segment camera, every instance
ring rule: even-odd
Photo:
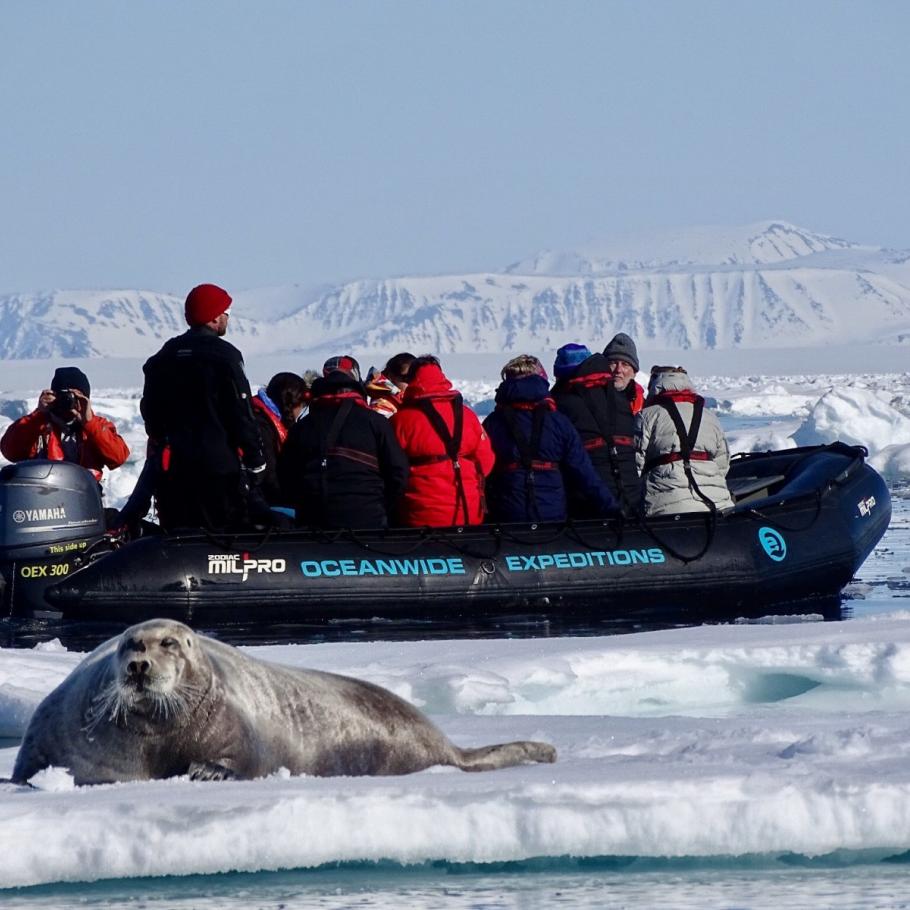
[[[72,413],[77,407],[77,398],[74,392],[69,389],[65,389],[56,393],[55,399],[51,407],[52,411],[59,416],[64,417],[70,417]]]

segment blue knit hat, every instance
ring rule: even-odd
[[[553,371],[556,378],[561,378],[572,374],[581,363],[591,356],[590,350],[585,345],[570,343],[559,348],[556,355]]]

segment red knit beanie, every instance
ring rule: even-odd
[[[232,299],[224,289],[212,284],[202,284],[192,289],[187,296],[185,304],[185,315],[187,323],[191,326],[203,325],[213,320],[228,309],[232,303]]]

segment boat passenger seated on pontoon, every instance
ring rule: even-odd
[[[633,514],[637,511],[640,497],[640,482],[635,459],[636,418],[625,389],[618,388],[606,357],[601,353],[592,354],[585,345],[571,343],[558,348],[554,366],[555,384],[550,392],[557,407],[575,426],[598,474],[621,504],[625,513]],[[598,517],[597,504],[573,494],[570,499],[570,512],[574,518]]]
[[[289,432],[300,416],[309,397],[309,390],[300,376],[290,372],[280,372],[273,376],[266,387],[260,389],[251,402],[262,440],[266,466],[262,480],[256,491],[261,494],[268,506],[282,506],[287,504],[279,486],[277,467],[278,459]]]
[[[637,348],[633,339],[625,333],[617,333],[606,346],[603,352],[608,368],[612,374],[614,387],[619,391],[624,393],[629,402],[633,415],[640,413],[644,402],[644,391],[634,378],[640,369]]]
[[[727,441],[715,414],[705,407],[704,399],[698,394],[683,367],[655,366],[651,372],[647,398],[641,416],[641,434],[637,445],[636,458],[642,474],[643,511],[646,516],[730,508],[733,504],[725,479],[730,463]]]
[[[507,363],[501,371],[502,381],[496,392],[496,409],[482,422],[496,454],[496,463],[486,488],[489,518],[494,521],[509,522],[564,521],[567,517],[567,488],[592,503],[601,516],[619,512],[619,504],[594,469],[577,430],[566,416],[558,411],[549,393],[548,377],[541,361],[530,355],[520,355]]]
[[[495,459],[490,442],[475,413],[463,403],[462,397],[443,373],[437,358],[427,355],[414,361],[408,373],[408,385],[399,408],[389,422],[410,463],[411,469],[399,512],[399,521],[405,525],[438,527],[480,524],[483,520],[483,480],[492,470]]]
[[[402,352],[389,359],[381,373],[372,367],[366,379],[365,387],[369,398],[369,407],[389,419],[397,410],[400,405],[407,386],[408,371],[416,357],[408,352]]]
[[[296,510],[297,525],[327,528],[381,528],[387,525],[407,481],[408,463],[387,420],[368,408],[357,362],[350,357],[332,358],[326,365],[327,375],[314,381],[308,413],[291,428],[278,461],[278,475],[283,498]]]

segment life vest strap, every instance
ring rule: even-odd
[[[326,455],[344,458],[364,465],[378,471],[379,469],[379,463],[376,457],[368,453],[347,447],[337,446],[328,449]]]
[[[527,468],[522,462],[511,462],[496,466],[498,470],[509,471],[518,471],[522,470],[539,471],[549,471],[558,470],[559,466],[557,462],[537,460],[533,459]]]
[[[447,454],[441,460],[451,462],[454,474],[456,498],[452,526],[459,524],[459,508],[463,511],[465,525],[470,522],[470,511],[459,459],[463,436],[464,414],[463,398],[459,392],[450,400],[453,411],[453,429],[449,430],[442,415],[435,407],[431,399],[418,400],[416,404],[422,410],[430,425],[445,447]]]
[[[409,463],[411,467],[415,467],[442,463],[453,461],[448,454],[438,454],[436,455],[409,456]]]
[[[630,436],[614,435],[609,437],[609,444],[616,447],[634,447],[635,443],[634,438]],[[608,442],[601,436],[596,436],[583,442],[583,446],[588,451],[598,449],[608,445]]]
[[[655,457],[647,461],[643,469],[643,473],[648,472],[659,466],[686,460],[682,452],[669,452]],[[687,460],[694,461],[713,461],[714,459],[710,453],[703,451],[691,451]]]

